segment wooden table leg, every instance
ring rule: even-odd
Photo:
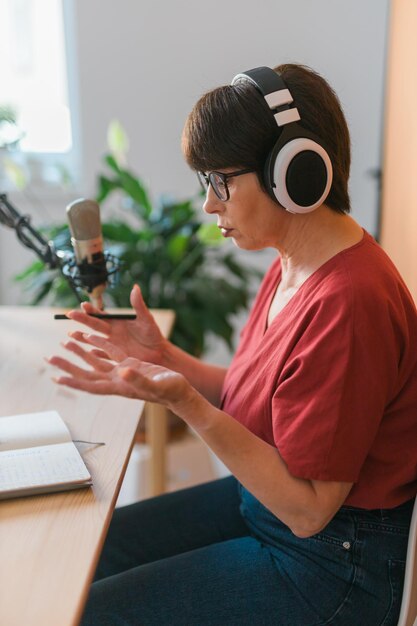
[[[168,416],[165,407],[152,403],[147,403],[145,416],[146,422],[146,442],[150,445],[151,451],[151,460],[150,475],[151,481],[150,490],[152,496],[161,494],[166,491],[166,453]]]

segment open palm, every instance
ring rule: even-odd
[[[73,341],[65,342],[64,347],[92,367],[85,369],[60,356],[52,356],[46,360],[51,364],[66,374],[54,379],[59,384],[91,393],[103,395],[119,395],[125,397],[160,403],[172,407],[184,397],[186,389],[189,385],[182,375],[169,369],[128,356],[117,346],[111,341],[98,337],[92,339],[93,345],[100,345],[106,358],[99,357],[95,350],[86,351],[80,344]]]
[[[139,288],[136,284],[131,291],[131,303],[136,312],[136,320],[108,320],[94,318],[91,314],[103,312],[95,308],[89,303],[83,303],[82,310],[74,310],[67,314],[72,319],[85,325],[94,331],[100,333],[114,345],[124,352],[127,357],[131,357],[151,363],[161,363],[166,340],[161,333],[155,321],[144,302]],[[74,339],[80,342],[96,345],[92,340],[92,336],[81,331],[74,331],[69,334]],[[95,350],[96,356],[105,357],[105,352],[102,346]]]

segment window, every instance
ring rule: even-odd
[[[33,156],[52,155],[61,162],[59,155],[69,154],[72,147],[72,132],[68,93],[67,70],[62,0],[0,0],[0,109],[9,116],[9,124],[3,124],[3,146],[7,141],[7,136],[13,136],[10,126],[14,126],[14,133],[18,135],[18,148],[21,153],[29,153]],[[17,124],[13,125],[13,116]]]

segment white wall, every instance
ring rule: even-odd
[[[74,39],[71,43],[73,72],[77,80],[73,94],[79,103],[78,136],[81,158],[81,180],[73,196],[93,194],[101,157],[106,149],[106,132],[109,121],[117,117],[126,128],[131,142],[130,163],[148,184],[154,196],[164,192],[183,197],[195,192],[198,187],[195,178],[183,161],[180,150],[180,136],[185,119],[197,98],[208,89],[227,83],[238,72],[259,65],[272,65],[292,61],[305,63],[323,74],[333,86],[341,99],[351,129],[353,156],[351,187],[353,214],[364,227],[375,233],[377,224],[377,184],[368,171],[379,167],[382,123],[386,32],[389,0],[294,0],[287,2],[280,0],[213,0],[209,3],[199,3],[194,0],[174,0],[163,2],[149,0],[66,0],[67,13],[73,13]],[[21,264],[22,251],[10,232],[0,231],[0,303],[11,304],[19,300],[18,290],[10,288],[10,277]],[[48,206],[49,211],[62,211],[67,199],[55,198]],[[266,266],[271,256],[267,254],[257,258],[257,263]]]
[[[180,195],[195,191],[197,182],[182,160],[179,142],[184,121],[197,98],[208,89],[229,82],[237,72],[259,65],[273,65],[287,61],[303,62],[315,68],[329,80],[341,98],[352,131],[353,161],[351,190],[356,217],[372,231],[375,225],[376,185],[366,172],[379,165],[388,0],[313,0],[260,0],[256,3],[246,0],[216,0],[200,4],[194,0],[174,0],[162,3],[151,0],[79,0],[75,2],[80,78],[82,143],[84,148],[84,186],[91,188],[105,145],[107,124],[112,117],[120,118],[128,130],[132,142],[131,161],[149,183],[155,193],[170,192]]]

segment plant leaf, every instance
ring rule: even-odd
[[[112,154],[108,154],[104,156],[104,160],[107,164],[116,174],[120,174],[120,169],[119,165],[116,160]]]
[[[23,281],[32,276],[41,273],[45,270],[45,264],[41,260],[37,260],[21,272],[13,277],[13,280],[18,281]]]
[[[142,183],[127,170],[120,170],[120,182],[121,186],[127,195],[131,197],[138,206],[144,209],[144,217],[148,218],[152,210],[152,206],[149,197]]]
[[[210,223],[203,223],[199,228],[196,234],[200,241],[204,244],[209,246],[218,245],[222,245],[225,241],[222,235],[220,230],[216,224]]]
[[[129,149],[129,141],[126,133],[121,123],[117,120],[112,120],[109,125],[107,133],[107,140],[108,146],[111,152],[119,163],[123,162],[126,158],[127,153]]]
[[[135,243],[141,235],[135,231],[126,223],[119,221],[115,221],[110,223],[107,222],[102,224],[102,232],[104,239],[112,241],[124,242],[131,243]]]
[[[99,203],[103,201],[113,190],[120,188],[120,184],[119,181],[110,180],[104,176],[100,175],[98,179],[98,191],[96,195],[96,201]]]
[[[182,234],[177,234],[169,239],[168,244],[167,242],[166,250],[170,258],[173,263],[178,263],[184,256],[187,250],[189,239],[186,235]]]

